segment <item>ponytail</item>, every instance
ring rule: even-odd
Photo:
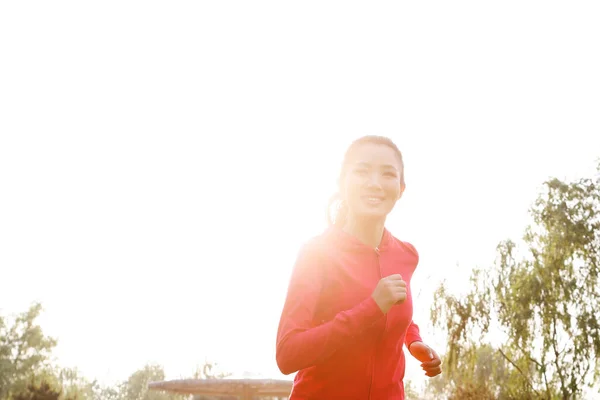
[[[328,204],[327,213],[327,219],[329,225],[343,226],[347,218],[348,210],[347,204],[342,200],[340,194],[336,192],[330,199]]]

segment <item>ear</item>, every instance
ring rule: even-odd
[[[398,196],[397,201],[400,200],[400,199],[402,196],[406,187],[405,183],[400,185],[400,190]]]

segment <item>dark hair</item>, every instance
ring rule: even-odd
[[[358,146],[365,144],[371,144],[386,145],[395,151],[399,159],[400,165],[400,182],[401,186],[405,186],[404,169],[404,165],[402,153],[391,139],[387,137],[374,135],[367,135],[353,141],[348,148],[345,153],[340,171],[339,182],[342,182],[347,172],[348,161],[349,161],[351,155]],[[339,192],[332,196],[329,202],[327,213],[327,217],[329,224],[342,225],[344,224],[348,211],[347,206],[342,200]]]

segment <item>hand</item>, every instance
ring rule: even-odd
[[[373,298],[383,313],[386,314],[394,304],[399,304],[405,301],[406,297],[406,283],[399,274],[394,274],[383,278],[379,281],[372,295]]]
[[[424,371],[426,376],[431,377],[441,374],[441,360],[438,354],[432,349],[430,347],[419,341],[415,341],[409,345],[409,352],[418,360],[422,362],[421,366]]]

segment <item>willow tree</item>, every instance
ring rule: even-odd
[[[530,211],[533,222],[526,230],[521,246],[510,240],[500,243],[497,248],[497,260],[492,268],[473,272],[470,291],[465,296],[454,296],[442,284],[438,289],[435,303],[431,310],[433,324],[447,329],[448,339],[445,360],[446,382],[456,391],[469,387],[489,389],[498,398],[570,399],[579,397],[584,390],[600,383],[600,286],[598,277],[600,270],[600,176],[569,182],[553,179],[545,182],[544,189]],[[484,375],[475,376],[483,368],[482,361],[477,358],[477,348],[494,344],[495,360]]]

